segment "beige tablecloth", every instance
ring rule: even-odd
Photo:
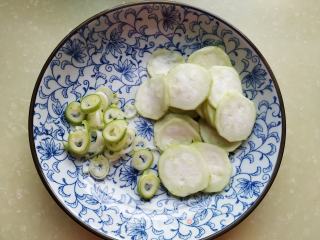
[[[253,41],[265,56],[272,68],[280,86],[285,104],[287,119],[287,140],[282,165],[274,184],[266,197],[254,212],[237,227],[218,239],[225,240],[266,240],[319,239],[320,213],[320,84],[320,1],[316,0],[303,1],[299,0],[226,0],[222,1],[201,0],[197,1],[184,1],[217,14],[237,27]],[[119,1],[80,1],[0,0],[0,123],[1,128],[0,147],[0,240],[28,240],[44,239],[49,240],[98,239],[93,235],[81,227],[67,216],[55,203],[43,186],[35,170],[29,148],[27,126],[29,102],[35,82],[42,66],[53,49],[67,33],[81,22],[100,11],[120,3]]]

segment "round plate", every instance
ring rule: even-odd
[[[67,214],[83,226],[103,238],[128,239],[198,239],[215,237],[229,230],[250,214],[263,198],[273,182],[280,165],[285,141],[285,113],[280,91],[273,74],[265,59],[253,44],[238,30],[215,15],[191,6],[170,2],[145,2],[126,5],[102,12],[84,22],[64,38],[47,60],[36,83],[30,105],[29,122],[29,133],[30,145],[35,165],[42,180],[51,195]],[[171,196],[162,188],[150,202],[141,201],[136,191],[138,173],[130,166],[130,156],[126,156],[118,163],[112,167],[106,181],[96,181],[82,172],[82,163],[69,157],[63,149],[62,141],[66,140],[70,128],[64,117],[64,111],[68,103],[79,99],[102,85],[110,87],[120,98],[121,107],[133,103],[135,94],[140,84],[147,79],[146,64],[152,52],[159,47],[178,51],[186,57],[196,50],[209,45],[221,46],[227,52],[241,77],[244,94],[255,102],[257,110],[257,119],[252,134],[230,158],[233,168],[233,173],[230,183],[223,192],[216,194],[199,194],[188,198],[180,199]],[[139,138],[144,139],[147,145],[153,145],[153,122],[141,117],[137,117],[131,121]]]

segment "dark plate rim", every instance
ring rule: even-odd
[[[231,24],[214,14],[200,8],[187,4],[170,1],[143,1],[141,2],[137,2],[119,5],[96,14],[86,20],[76,27],[65,36],[55,48],[49,56],[41,70],[36,82],[32,95],[29,108],[28,125],[29,144],[35,166],[42,182],[51,196],[65,213],[80,225],[94,234],[104,239],[117,240],[111,237],[103,235],[101,232],[86,224],[78,217],[71,213],[64,204],[60,201],[51,188],[41,168],[36,152],[33,135],[33,126],[34,106],[39,86],[45,72],[51,61],[63,44],[81,28],[101,16],[125,7],[147,4],[163,4],[184,6],[207,14],[222,22],[228,26],[245,40],[255,51],[267,69],[270,75],[278,96],[281,113],[282,126],[281,139],[278,157],[272,174],[266,186],[263,191],[253,204],[237,219],[229,225],[221,230],[211,235],[201,239],[205,240],[218,237],[231,230],[249,216],[252,212],[261,202],[271,187],[280,168],[284,150],[286,137],[286,119],[284,105],[279,86],[273,73],[271,68],[262,54],[254,44],[239,30]]]

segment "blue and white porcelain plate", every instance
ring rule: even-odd
[[[109,239],[203,239],[219,236],[236,225],[252,212],[262,199],[270,187],[280,166],[285,140],[285,113],[280,91],[273,74],[265,59],[257,49],[243,34],[226,22],[212,14],[191,6],[169,2],[145,2],[126,5],[102,12],[89,19],[76,28],[60,43],[47,60],[36,83],[31,101],[29,119],[29,135],[31,149],[35,165],[44,184],[50,193],[63,210],[84,227],[102,237]],[[134,97],[139,85],[147,79],[146,63],[152,52],[160,47],[181,52],[186,57],[196,50],[209,45],[220,46],[227,52],[241,77],[244,94],[255,102],[257,110],[257,119],[251,137],[230,157],[233,168],[231,182],[223,192],[216,194],[199,194],[192,197],[181,199],[171,196],[162,188],[150,202],[141,201],[136,191],[138,173],[130,165],[130,157],[126,156],[112,168],[106,180],[96,181],[82,172],[82,163],[71,159],[63,149],[62,141],[67,139],[69,126],[64,117],[64,111],[68,103],[79,99],[102,85],[110,87],[120,98],[121,107],[134,102]],[[153,145],[153,122],[141,117],[136,117],[132,122],[138,135]]]

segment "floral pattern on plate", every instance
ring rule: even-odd
[[[243,218],[260,201],[272,182],[279,166],[284,145],[284,137],[285,124],[282,100],[271,71],[253,45],[241,34],[222,20],[210,14],[192,7],[171,3],[139,3],[117,8],[100,14],[92,18],[73,31],[57,48],[41,74],[31,106],[31,144],[35,162],[40,174],[52,193],[63,206],[68,213],[101,236],[122,239],[198,239],[219,234]],[[178,51],[187,58],[193,51],[211,45],[218,46],[224,49],[230,57],[234,66],[241,76],[244,94],[255,102],[257,110],[257,118],[252,134],[230,158],[233,166],[233,173],[230,183],[223,192],[215,194],[198,194],[188,198],[180,199],[170,196],[163,187],[150,202],[142,201],[136,193],[137,178],[139,173],[130,166],[130,156],[126,155],[112,167],[108,176],[104,181],[98,182],[82,172],[82,163],[68,155],[63,149],[62,141],[66,140],[70,127],[64,117],[64,110],[69,102],[79,100],[85,95],[104,85],[109,87],[119,95],[121,107],[134,103],[134,97],[139,85],[147,79],[146,63],[154,49],[163,48]],[[135,127],[137,135],[145,140],[147,144],[152,145],[153,139],[153,121],[138,116],[130,123]],[[156,161],[153,168],[157,168]]]

